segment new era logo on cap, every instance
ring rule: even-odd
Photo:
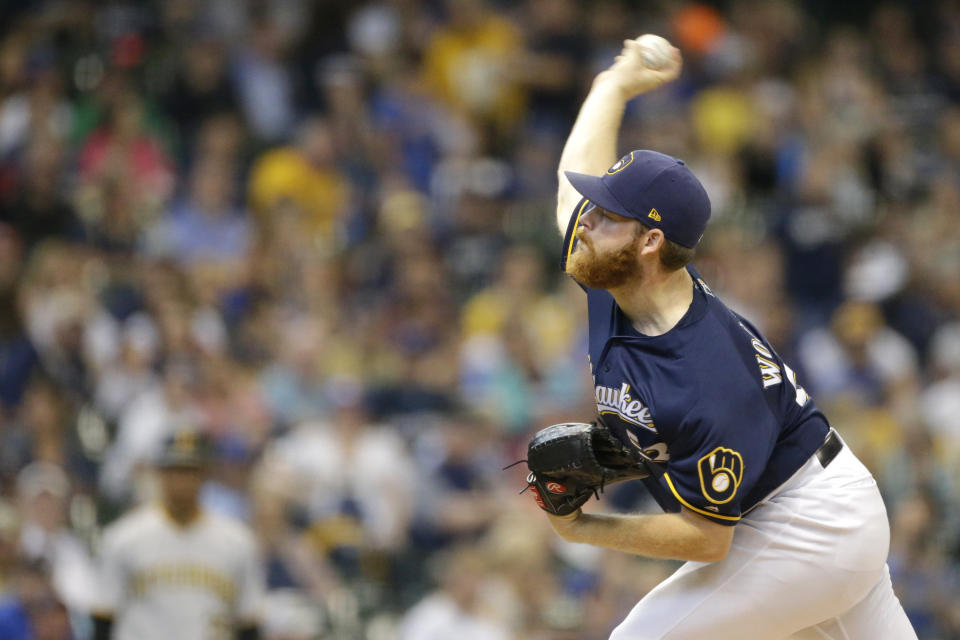
[[[711,213],[709,199],[701,183],[682,161],[667,155],[647,150],[635,150],[623,157],[601,176],[568,172],[564,173],[577,191],[593,204],[622,216],[635,219],[650,227],[661,229],[668,240],[689,248],[695,247],[701,238]]]

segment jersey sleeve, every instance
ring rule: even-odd
[[[670,492],[683,506],[712,521],[727,525],[735,525],[742,516],[741,505],[766,468],[774,443],[771,438],[759,434],[776,433],[775,430],[756,428],[758,421],[773,419],[769,413],[763,416],[766,405],[761,399],[760,403],[737,402],[737,396],[726,396],[713,405],[713,411],[697,410],[705,404],[701,401],[679,428],[669,447],[670,458],[667,470],[662,480]],[[758,407],[756,411],[749,411],[749,406]]]
[[[582,198],[571,212],[571,214],[567,229],[564,235],[563,244],[561,250],[560,269],[565,272],[567,260],[575,247],[577,241],[576,236],[576,231],[580,218],[590,205],[588,199]]]

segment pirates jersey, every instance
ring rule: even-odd
[[[255,541],[250,531],[242,524],[218,515],[203,513],[192,523],[182,526],[174,522],[159,505],[140,508],[106,529],[102,551],[101,601],[97,615],[114,618],[114,637],[118,640],[212,640],[233,638],[236,627],[256,624],[259,614],[258,607],[263,588],[263,577]]]
[[[682,319],[666,334],[650,337],[639,333],[608,291],[583,287],[588,297],[589,359],[597,409],[601,420],[627,445],[641,450],[658,463],[662,472],[642,481],[664,511],[677,512],[683,506],[715,522],[732,525],[786,481],[812,456],[828,435],[829,425],[792,372],[754,326],[724,305],[692,268],[688,268],[694,282],[693,301]],[[582,200],[575,210],[564,239],[562,268],[576,244],[575,229],[588,201]]]

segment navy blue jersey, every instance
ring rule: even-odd
[[[694,270],[689,269],[694,281],[693,301],[683,318],[667,334],[651,337],[640,334],[607,291],[584,287],[588,297],[589,357],[596,403],[601,420],[627,445],[637,447],[662,465],[663,474],[642,480],[664,511],[678,512],[682,505],[714,521],[732,525],[790,477],[812,456],[828,434],[829,424],[797,380],[795,375],[752,324],[723,305]],[[563,267],[575,244],[575,228],[588,203],[581,201],[570,220],[563,247]]]

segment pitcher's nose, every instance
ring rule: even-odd
[[[593,230],[599,215],[599,210],[595,205],[591,205],[580,217],[578,225],[588,230]]]

